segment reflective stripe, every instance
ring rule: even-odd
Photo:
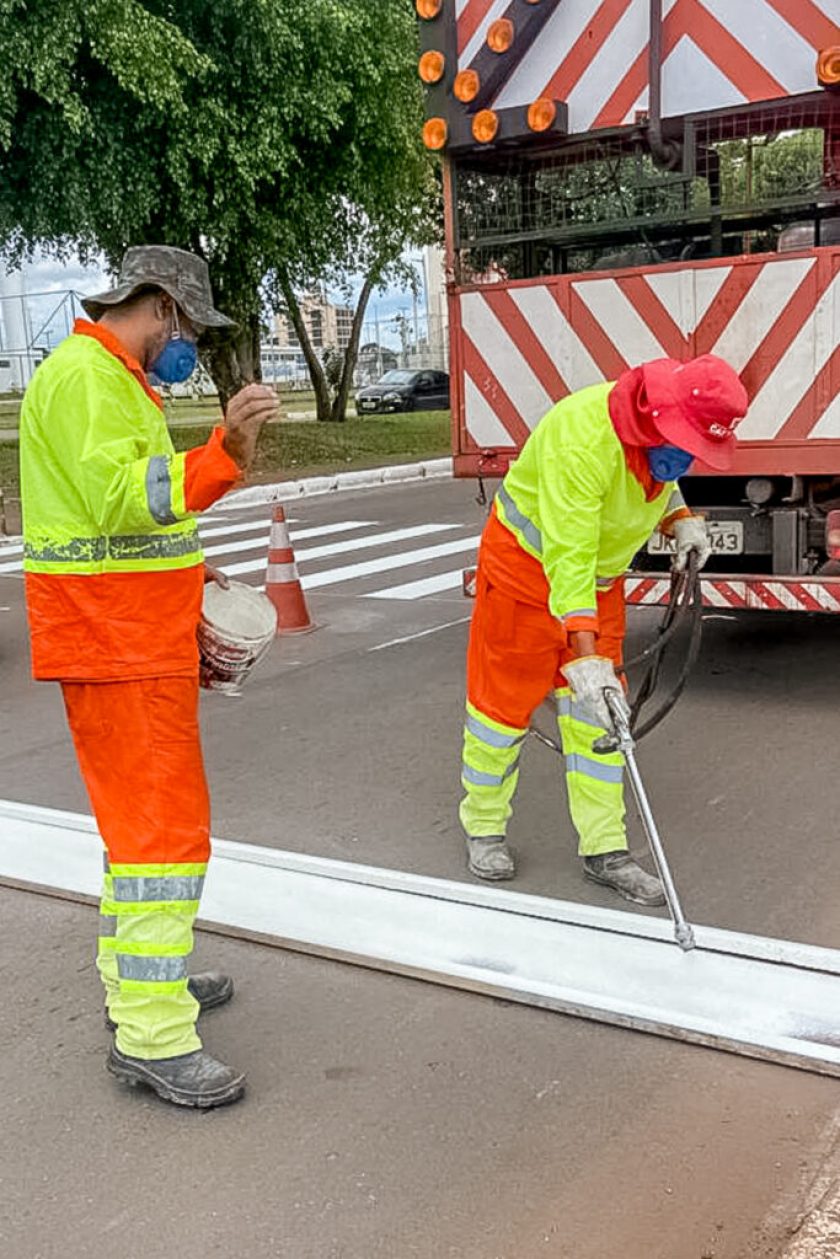
[[[38,546],[30,542],[24,544],[24,559],[37,562],[64,563],[68,564],[101,562],[108,557],[118,560],[139,560],[175,558],[191,554],[200,554],[201,546],[196,527],[192,526],[189,531],[163,535],[116,535],[109,537],[87,538],[74,538],[63,544],[49,543]]]
[[[613,784],[621,784],[623,780],[623,766],[604,763],[579,754],[572,754],[566,758],[566,766],[567,772],[577,772],[600,781]]]
[[[175,982],[187,978],[187,957],[167,956],[145,956],[117,953],[117,966],[119,979],[147,982]]]
[[[172,510],[172,487],[169,456],[157,455],[149,458],[146,479],[147,504],[151,515],[158,524],[165,526],[177,523],[177,518]]]
[[[592,722],[590,710],[566,695],[558,697],[558,708],[560,718],[569,717],[582,723],[593,729],[602,730],[601,726],[597,726]]]
[[[107,915],[101,914],[98,936],[110,938],[116,936],[117,928],[117,919],[112,915]]]
[[[584,608],[571,611],[562,615],[560,619],[564,623],[568,620],[575,618],[580,618],[597,619],[597,609]]]
[[[267,567],[266,579],[267,583],[284,583],[295,582],[299,580],[299,573],[296,563],[270,563]]]
[[[501,749],[515,747],[524,740],[527,734],[513,735],[505,734],[486,725],[469,713],[466,720],[466,726],[469,731],[482,742],[492,747]]]
[[[127,877],[113,876],[113,900],[119,902],[153,902],[198,901],[201,897],[205,876],[135,877]]]
[[[540,531],[519,509],[503,484],[496,493],[504,509],[506,517],[512,525],[521,530],[522,534],[535,551],[542,554],[542,539]]]
[[[473,785],[482,786],[500,786],[518,769],[518,758],[506,769],[502,775],[496,775],[474,769],[466,764],[462,765],[462,778]]]

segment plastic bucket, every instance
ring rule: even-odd
[[[202,614],[197,633],[200,655],[200,682],[202,687],[235,696],[240,694],[243,682],[269,649],[276,635],[277,611],[265,594],[243,583],[233,582],[225,590],[215,582],[207,582],[204,591]]]

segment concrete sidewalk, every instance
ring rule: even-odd
[[[248,1070],[249,1094],[242,1105],[204,1115],[171,1109],[143,1090],[124,1090],[104,1070],[107,1039],[92,956],[96,917],[93,909],[0,888],[0,949],[5,977],[0,1046],[4,1068],[4,1121],[0,1127],[0,1255],[13,1259],[202,1259],[411,1259],[742,1259],[778,1255],[792,1211],[777,1212],[771,1232],[760,1224],[780,1195],[798,1183],[837,1091],[835,1082],[325,961],[199,934],[197,964],[229,967],[239,983],[234,1003],[202,1021],[208,1049]]]

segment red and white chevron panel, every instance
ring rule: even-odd
[[[815,64],[818,51],[840,42],[840,0],[663,0],[663,115],[669,117],[799,94],[816,90]],[[564,100],[569,106],[570,130],[577,133],[631,122],[648,104],[649,0],[562,0],[493,103],[496,108],[526,105],[542,95]],[[485,42],[490,25],[508,11],[511,0],[455,0],[460,68],[471,66]]]
[[[723,356],[741,375],[752,403],[740,429],[739,472],[840,472],[840,249],[818,249],[802,255],[761,255],[730,261],[658,267],[624,272],[495,284],[460,291],[453,299],[456,405],[460,423],[460,456],[491,450],[507,452],[520,447],[540,418],[564,395],[602,380],[615,378],[627,368],[663,355],[683,359],[710,352]]]
[[[705,577],[700,581],[704,606],[719,609],[801,612],[840,613],[840,582],[835,579],[805,578],[797,579],[783,578],[733,577],[727,578]],[[643,606],[661,606],[669,603],[670,581],[668,577],[631,577],[626,578],[625,588],[627,604]]]

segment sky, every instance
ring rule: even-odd
[[[97,292],[111,287],[113,281],[102,265],[83,267],[77,258],[66,264],[38,255],[33,263],[26,264],[24,274],[25,288],[30,297],[28,303],[29,317],[33,334],[41,331],[40,341],[54,346],[70,330],[73,314],[82,314],[80,308],[69,299],[60,305],[62,294],[70,290],[83,295]],[[373,294],[369,305],[363,338],[364,342],[374,340],[378,319],[380,343],[396,348],[400,345],[394,317],[402,314],[412,321],[414,309],[411,291],[392,287],[383,292]],[[424,324],[424,301],[421,282],[418,300],[418,316]],[[422,271],[420,253],[411,253],[406,257]],[[345,297],[331,293],[331,299],[342,305]],[[354,291],[362,286],[360,277]],[[0,313],[4,304],[0,300]]]

